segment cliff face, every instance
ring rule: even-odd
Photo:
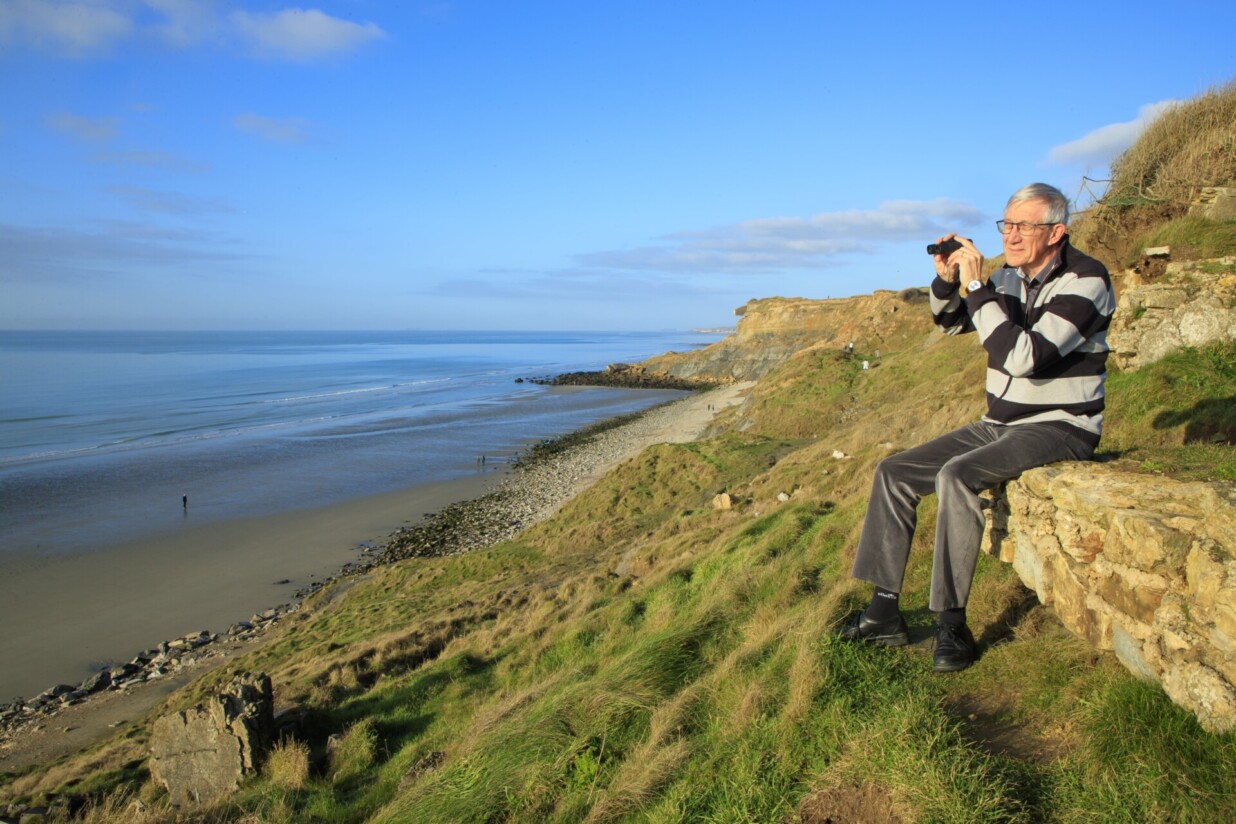
[[[700,350],[687,353],[670,353],[647,360],[642,365],[648,372],[665,374],[679,379],[730,382],[757,379],[802,350],[824,347],[843,348],[853,341],[857,350],[869,353],[895,346],[930,329],[930,320],[926,311],[927,289],[910,289],[900,292],[878,291],[873,294],[840,299],[812,300],[797,298],[770,298],[753,300],[734,311],[741,318],[733,335]]]

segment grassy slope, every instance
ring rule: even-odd
[[[903,651],[857,649],[831,641],[828,628],[863,597],[847,573],[873,466],[881,456],[976,416],[983,365],[973,338],[951,339],[929,332],[917,318],[886,345],[882,362],[867,372],[833,352],[803,352],[759,384],[742,416],[711,440],[649,449],[517,541],[457,558],[417,560],[385,568],[332,604],[323,600],[290,623],[278,641],[231,668],[272,672],[280,700],[307,706],[305,744],[283,748],[233,802],[207,814],[217,821],[822,821],[855,813],[904,821],[1228,821],[1236,819],[1236,736],[1209,736],[1154,687],[1136,682],[1113,661],[1068,635],[999,562],[982,559],[970,612],[984,652],[978,666],[952,677],[932,674],[928,642]],[[1154,433],[1154,456],[1184,451],[1195,416],[1172,414],[1236,394],[1232,347],[1180,357],[1112,382],[1113,444]],[[155,789],[142,783],[141,733],[97,751],[93,768],[78,759],[37,776],[19,777],[10,789],[32,792],[66,780],[79,790],[126,786],[157,802]],[[926,500],[904,599],[916,638],[927,636],[926,582],[933,511]],[[713,510],[709,501],[723,488],[739,503],[733,510]],[[229,673],[222,673],[177,700],[187,705]],[[1202,358],[1225,369],[1184,369]],[[97,820],[134,820],[127,810]],[[1192,395],[1178,396],[1186,372]],[[1211,444],[1229,461],[1232,446]],[[328,755],[328,736],[343,738]]]

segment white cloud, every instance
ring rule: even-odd
[[[850,210],[806,216],[755,219],[711,230],[679,233],[663,238],[664,243],[628,250],[589,253],[576,256],[581,265],[625,270],[653,270],[662,272],[761,274],[826,265],[842,255],[872,253],[883,243],[920,239],[926,240],[976,224],[983,218],[983,212],[961,201],[941,199],[933,201],[887,201],[874,210]]]
[[[159,22],[151,25],[150,29],[162,40],[174,46],[185,47],[210,39],[218,34],[221,26],[215,2],[209,0],[144,0],[145,5],[164,18]]]
[[[252,45],[259,55],[300,60],[310,60],[350,52],[371,41],[384,38],[386,33],[374,23],[359,24],[329,16],[320,10],[292,8],[271,14],[232,13],[231,20],[239,34]]]
[[[112,3],[105,0],[93,2],[55,2],[51,0],[0,0],[0,48],[15,42],[27,43],[43,49],[68,56],[82,57],[108,51],[117,43],[132,34],[133,22]]]
[[[90,142],[104,142],[113,139],[117,136],[118,117],[89,117],[63,112],[51,116],[48,121],[50,126],[57,131],[71,136],[77,139]]]
[[[228,13],[217,0],[0,0],[0,50],[18,46],[31,47],[62,56],[83,57],[111,54],[120,45],[136,38],[159,42],[181,49],[205,43],[224,46],[241,44],[260,57],[306,61],[348,53],[388,35],[373,22],[357,23],[334,17],[318,9],[287,8],[273,13],[255,13],[239,10]]]
[[[308,140],[309,121],[301,118],[273,118],[253,113],[244,113],[233,118],[233,126],[243,132],[254,135],[273,142],[284,143],[301,143]]]
[[[1174,99],[1144,105],[1139,109],[1138,116],[1133,120],[1106,125],[1092,131],[1078,139],[1052,148],[1048,155],[1048,162],[1060,164],[1081,164],[1108,165],[1122,152],[1133,144],[1145,129],[1166,111],[1182,102]]]

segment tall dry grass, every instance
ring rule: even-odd
[[[1236,185],[1236,80],[1173,107],[1151,124],[1134,144],[1112,163],[1109,187],[1103,197],[1070,227],[1077,245],[1105,260],[1110,265],[1131,266],[1149,233],[1183,216],[1204,187]]]
[[[1181,208],[1193,201],[1204,187],[1236,184],[1236,80],[1224,86],[1174,106],[1149,126],[1134,145],[1119,156],[1112,166],[1112,183],[1109,198],[1115,200],[1140,198]]]

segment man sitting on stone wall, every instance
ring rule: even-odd
[[[1019,475],[1027,469],[1057,461],[1090,459],[1100,439],[1108,347],[1105,338],[1115,303],[1106,267],[1071,247],[1067,233],[1068,201],[1058,189],[1038,182],[1013,193],[998,224],[1007,264],[982,281],[983,256],[971,241],[951,233],[937,242],[956,239],[961,247],[947,256],[936,254],[930,304],[935,322],[946,334],[976,333],[987,355],[986,392],[988,410],[982,419],[882,461],[877,468],[852,574],[876,587],[869,607],[852,615],[837,634],[843,639],[887,646],[906,645],[909,635],[898,601],[916,522],[916,507],[922,496],[933,491],[939,496],[929,607],[938,614],[933,669],[944,672],[966,669],[976,657],[975,640],[966,623],[966,604],[980,548],[984,519],[977,493]]]

